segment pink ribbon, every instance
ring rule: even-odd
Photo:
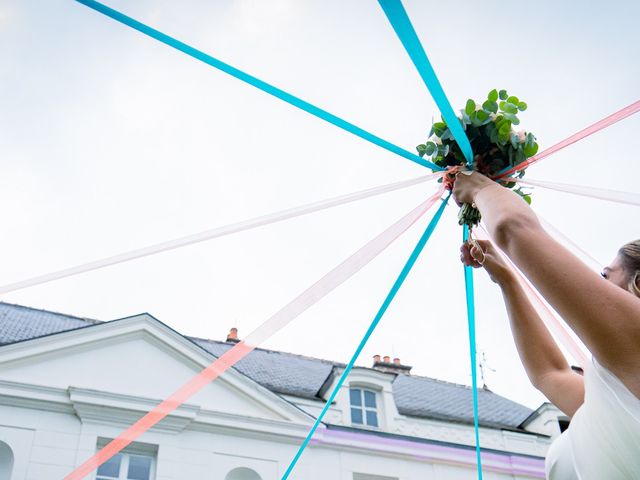
[[[515,166],[507,171],[500,174],[494,179],[500,179],[522,170],[534,163],[545,158],[562,149],[615,123],[640,111],[640,100],[637,101],[605,118],[578,132],[566,139],[558,143],[538,154]]]
[[[445,189],[442,185],[436,193],[373,239],[311,286],[252,332],[244,341],[238,343],[213,362],[149,412],[64,478],[64,480],[79,480],[88,475],[180,406],[206,385],[217,378],[229,368],[256,348],[259,344],[273,335],[293,320],[301,313],[323,298],[364,267],[410,227],[438,201]]]
[[[567,330],[564,324],[557,315],[545,301],[525,276],[520,271],[507,255],[505,254],[494,244],[494,246],[500,255],[506,260],[508,265],[515,274],[523,288],[529,300],[542,320],[549,329],[567,350],[578,364],[584,368],[589,362],[588,356],[585,353],[586,348],[580,345]],[[479,229],[473,232],[480,233],[479,237],[489,241],[489,234],[481,224]]]
[[[504,179],[514,181],[521,185],[530,186],[534,186],[582,196],[597,199],[636,206],[640,206],[640,194],[636,193],[606,189],[577,185],[537,180],[529,179],[522,179],[514,178],[512,179]]]

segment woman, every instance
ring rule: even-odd
[[[453,194],[459,203],[472,203],[478,208],[494,242],[511,259],[562,317],[589,349],[593,356],[593,364],[585,366],[585,378],[572,371],[555,342],[527,298],[518,281],[490,242],[480,242],[478,246],[463,245],[461,258],[466,265],[485,268],[493,280],[501,287],[518,351],[532,384],[572,420],[569,428],[550,447],[546,461],[547,478],[551,480],[599,480],[640,479],[640,240],[624,245],[614,260],[602,273],[604,281],[545,232],[534,213],[520,197],[479,173],[457,174]]]

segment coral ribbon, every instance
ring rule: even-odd
[[[258,346],[262,342],[269,338],[306,310],[323,298],[359,271],[416,222],[440,197],[442,188],[435,194],[377,236],[286,305],[251,333],[244,341],[237,344],[191,379],[166,399],[119,435],[103,448],[65,477],[64,480],[81,480],[172,412],[207,384],[215,379]]]
[[[549,148],[517,165],[512,168],[500,173],[495,179],[502,179],[526,168],[536,162],[543,159],[564,148],[628,117],[640,111],[640,99],[624,108],[591,125]]]
[[[295,467],[298,461],[309,444],[314,434],[328,410],[333,404],[334,400],[352,369],[361,352],[381,320],[383,316],[407,277],[436,227],[443,213],[451,194],[449,194],[433,217],[414,249],[376,315],[369,326],[350,360],[325,403],[324,407],[311,428],[296,454],[290,463],[281,480],[287,480]],[[444,187],[442,187],[430,200],[434,203],[438,200],[444,191]]]

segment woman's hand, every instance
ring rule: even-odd
[[[467,172],[463,171],[456,174],[456,178],[453,191],[454,198],[459,205],[465,203],[472,204],[475,202],[475,198],[478,192],[484,188],[493,185],[497,185],[494,181],[483,175],[477,172]]]
[[[460,249],[461,253],[460,259],[465,266],[470,266],[474,268],[484,267],[492,280],[497,284],[502,285],[506,282],[515,280],[513,272],[503,257],[489,241],[483,240],[476,240],[472,242],[467,242],[462,245]]]

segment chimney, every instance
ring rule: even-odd
[[[237,343],[241,341],[238,337],[238,329],[234,327],[232,328],[231,328],[227,336],[226,341],[232,343]]]
[[[399,358],[394,358],[392,362],[390,355],[382,357],[382,361],[380,355],[374,355],[373,358],[374,362],[372,367],[375,369],[386,373],[403,374],[409,375],[412,368],[411,366],[403,365]]]

